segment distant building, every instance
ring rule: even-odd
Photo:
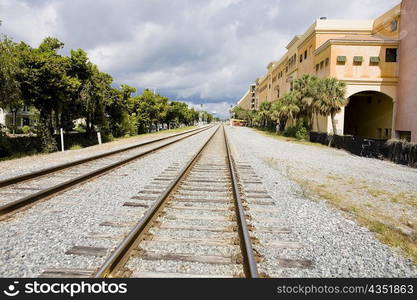
[[[247,92],[245,94],[239,101],[237,105],[240,107],[241,107],[248,110],[253,110],[257,108],[256,102],[255,91],[256,86],[255,84],[251,84]]]
[[[403,137],[417,143],[417,102],[415,89],[417,85],[417,14],[417,0],[403,0],[403,2],[374,20],[329,20],[322,18],[315,21],[303,35],[296,35],[287,46],[287,53],[277,61],[271,62],[267,67],[267,74],[255,80],[256,87],[255,92],[258,106],[261,102],[278,100],[293,88],[293,80],[304,74],[310,74],[321,78],[328,77],[335,77],[347,83],[347,96],[350,102],[336,117],[338,134],[351,134],[365,137],[387,139],[393,137]],[[332,127],[329,117],[315,116],[313,131],[332,132]]]
[[[16,128],[20,128],[24,126],[34,126],[37,120],[37,117],[33,110],[32,110],[27,106],[23,106],[23,107],[14,111],[9,108],[0,108],[0,125],[4,126],[11,129],[15,124]]]

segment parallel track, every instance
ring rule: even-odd
[[[157,139],[137,144],[120,149],[93,156],[83,159],[55,166],[19,176],[0,181],[0,195],[1,199],[0,206],[0,216],[13,213],[20,209],[33,203],[65,190],[77,184],[81,183],[110,171],[150,153],[180,141],[211,128],[211,126],[199,128]],[[15,200],[19,190],[22,191],[37,191]],[[145,151],[134,152],[152,144],[157,144],[155,147],[151,147]],[[157,145],[159,142],[163,142],[170,139],[174,140]],[[71,180],[64,180],[69,177]],[[87,166],[87,170],[83,169]],[[11,201],[9,197],[13,197]]]
[[[179,173],[172,178],[166,177],[161,177],[161,185],[164,189],[140,220],[127,236],[112,253],[101,267],[95,274],[95,278],[110,277],[241,277],[255,278],[259,277],[255,257],[240,195],[235,165],[229,148],[228,141],[224,128],[214,133]],[[155,260],[161,266],[175,262],[185,265],[192,270],[198,269],[195,265],[203,264],[210,272],[203,274],[196,272],[182,272],[168,271],[164,273],[144,270],[138,265]],[[179,244],[179,248],[169,249],[174,244]],[[149,250],[149,246],[157,248]],[[165,230],[169,234],[162,234]]]

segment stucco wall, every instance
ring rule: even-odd
[[[251,101],[252,99],[251,92],[248,90],[238,104],[239,106],[240,107],[244,109],[250,109],[251,107]]]
[[[416,90],[417,84],[417,0],[403,0],[402,4],[401,29],[400,56],[400,61],[399,65],[400,71],[400,78],[398,88],[398,96],[396,126],[396,130],[405,131],[411,131],[411,139],[413,142],[417,142],[417,94]]]

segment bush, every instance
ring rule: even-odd
[[[70,150],[78,150],[84,148],[82,146],[78,144],[75,144],[68,149]]]
[[[298,121],[296,125],[288,128],[284,130],[283,135],[287,137],[292,137],[302,140],[308,139],[309,134],[308,130],[304,124],[304,122],[302,121]]]
[[[79,126],[78,126],[74,128],[74,132],[75,131],[78,133],[85,133],[86,131],[83,127]]]
[[[308,134],[307,128],[306,128],[302,126],[303,127],[298,128],[296,132],[295,137],[299,140],[307,140],[309,135]]]
[[[30,126],[24,125],[26,126],[21,127],[21,130],[23,134],[28,134],[32,132],[32,130]]]
[[[12,148],[12,146],[9,139],[5,136],[1,136],[0,139],[0,157],[4,157],[9,156],[13,153]]]

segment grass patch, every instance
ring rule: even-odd
[[[312,146],[316,147],[329,149],[330,148],[326,146],[318,143],[313,143],[306,140],[299,140],[295,138],[291,137],[286,137],[280,134],[278,134],[274,131],[263,128],[252,128],[252,129],[261,134],[265,136],[273,138],[278,140],[287,142],[291,142],[304,145]]]
[[[369,195],[373,196],[373,197],[382,199],[394,203],[400,203],[407,204],[414,207],[417,207],[417,198],[415,195],[404,192],[396,193],[384,190],[376,189],[372,189],[367,186],[362,186],[362,188],[366,188]]]
[[[367,228],[371,231],[375,233],[375,235],[381,242],[400,250],[404,255],[408,257],[417,265],[417,250],[416,235],[410,236],[401,232],[396,226],[405,225],[413,229],[413,226],[405,219],[398,219],[392,224],[388,224],[382,223],[390,218],[389,215],[380,215],[376,212],[370,211],[369,208],[374,208],[371,203],[365,203],[358,205],[354,205],[349,201],[348,194],[346,196],[334,189],[335,184],[334,182],[327,184],[319,184],[313,181],[301,180],[295,176],[291,176],[292,180],[299,184],[303,191],[303,195],[317,200],[317,196],[327,201],[333,206],[342,211],[346,212],[359,224]],[[397,201],[403,203],[415,203],[416,196],[405,193],[392,193],[387,191],[367,188],[369,189],[364,190],[374,197],[386,197],[391,201]]]
[[[370,195],[376,198],[383,196],[389,196],[390,194],[389,192],[382,190],[368,188],[367,191]]]
[[[376,233],[377,236],[380,241],[391,246],[401,250],[404,254],[411,258],[411,260],[417,265],[417,245],[413,238],[405,235],[400,232],[392,227],[377,221],[372,221],[364,218],[359,222],[363,225],[369,228],[372,232]]]
[[[68,149],[71,150],[78,150],[83,148],[84,147],[79,144],[76,144],[72,146]]]
[[[395,203],[400,202],[402,202],[414,207],[417,207],[417,197],[414,195],[413,195],[403,192],[396,194],[395,195],[391,197],[391,201]]]

